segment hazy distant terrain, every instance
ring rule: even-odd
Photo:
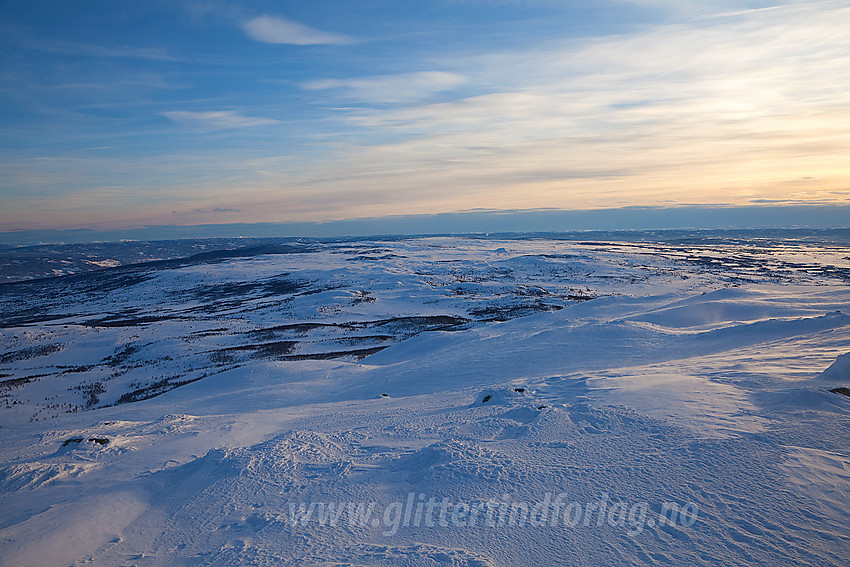
[[[847,452],[850,365],[838,357],[850,350],[850,252],[844,232],[643,233],[638,235],[545,235],[338,240],[170,241],[8,249],[3,254],[5,284],[0,285],[0,564],[108,565],[243,564],[431,565],[614,564],[832,565],[844,562],[850,539],[850,457]],[[572,526],[514,518],[513,523],[470,523],[468,511],[477,502],[555,506],[548,493],[576,503],[648,509],[644,519],[594,515]],[[433,497],[465,511],[464,522],[430,525],[393,518],[410,497],[414,506]],[[318,505],[365,504],[378,510],[368,522],[320,520]],[[695,512],[666,525],[657,518],[666,502]],[[40,280],[50,269],[74,274]]]
[[[0,247],[0,283],[77,274],[131,264],[168,260],[212,252],[220,253],[261,243],[277,243],[282,239],[187,239],[162,241],[130,241],[56,245],[52,244],[12,247]]]
[[[174,240],[130,240],[83,243],[25,245],[17,246],[0,245],[0,283],[83,273],[113,267],[133,264],[178,259],[207,254],[206,260],[238,250],[247,255],[259,254],[275,246],[293,243],[327,243],[364,241],[368,238],[239,238],[189,238]],[[674,244],[722,242],[728,244],[738,242],[793,243],[817,243],[842,246],[850,245],[850,229],[745,230],[720,230],[588,231],[549,233],[506,233],[502,235],[478,234],[476,238],[483,239],[512,238],[516,239],[539,238],[582,241],[586,240],[649,242],[666,242]],[[399,237],[387,236],[378,239],[393,241]]]

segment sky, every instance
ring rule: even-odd
[[[752,207],[806,206],[847,207],[850,197],[850,1],[682,0],[342,0],[256,1],[150,0],[146,2],[5,0],[0,6],[0,232],[51,230],[123,230],[147,226],[294,223],[484,211]]]

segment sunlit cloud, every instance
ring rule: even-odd
[[[328,44],[344,44],[351,43],[352,39],[347,35],[319,30],[303,24],[282,18],[264,15],[250,19],[242,23],[242,28],[248,36],[257,41],[275,44],[307,45]]]
[[[762,198],[789,198],[797,180],[808,176],[817,187],[806,197],[814,202],[828,198],[829,190],[850,185],[846,154],[850,139],[843,117],[850,114],[850,78],[841,70],[850,68],[850,38],[840,30],[850,29],[850,10],[834,3],[738,13],[715,19],[665,25],[635,33],[584,42],[556,44],[526,52],[515,51],[447,61],[473,84],[499,85],[499,91],[449,102],[347,112],[345,119],[363,129],[392,131],[399,141],[353,150],[337,182],[344,184],[358,173],[369,176],[372,188],[386,180],[388,186],[407,187],[420,199],[423,191],[446,209],[460,204],[515,205],[519,199],[534,206],[595,207],[616,204],[704,202],[733,203]],[[447,184],[455,189],[451,197],[436,194]]]

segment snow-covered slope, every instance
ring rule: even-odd
[[[711,245],[440,238],[281,247],[0,286],[0,396],[0,564],[7,565],[656,565],[832,565],[845,563],[850,543],[850,460],[846,354],[850,349],[850,249],[760,241]]]

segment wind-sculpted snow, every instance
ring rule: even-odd
[[[850,455],[847,451],[850,368],[850,250],[839,246],[768,241],[645,243],[437,237],[419,239],[273,245],[0,285],[0,449],[0,565],[835,565],[845,563],[850,543]]]

